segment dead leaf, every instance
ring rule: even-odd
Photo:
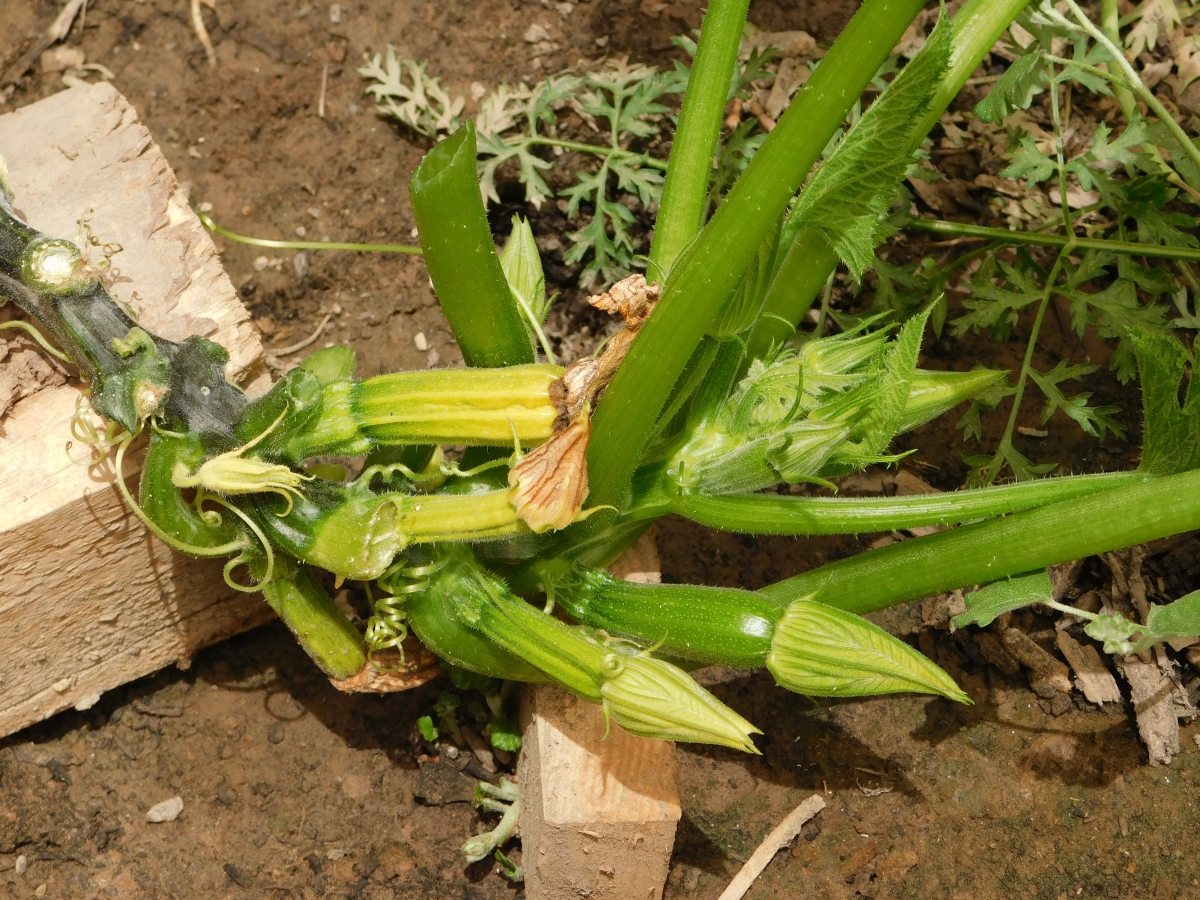
[[[1136,59],[1146,49],[1153,50],[1156,46],[1161,32],[1165,32],[1167,37],[1171,37],[1176,28],[1182,22],[1174,0],[1144,0],[1139,9],[1140,18],[1126,34],[1125,42],[1129,50],[1129,58]]]
[[[607,290],[597,295],[588,296],[587,302],[595,308],[608,313],[621,315],[628,327],[637,329],[649,315],[661,294],[658,284],[648,284],[644,274],[634,274],[614,284]]]
[[[815,39],[805,31],[793,30],[794,31],[762,32],[743,38],[741,46],[742,52],[747,53],[756,49],[761,51],[769,47],[775,47],[780,57],[804,57],[811,58],[825,55],[817,47]]]
[[[1181,95],[1190,83],[1200,77],[1200,34],[1185,35],[1181,33],[1173,36],[1170,42],[1170,47],[1177,71],[1174,80],[1174,92],[1177,97]]]

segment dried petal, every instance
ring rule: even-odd
[[[509,482],[513,487],[510,498],[519,515],[535,533],[541,533],[548,530],[565,528],[575,520],[588,493],[586,455],[591,429],[590,419],[584,414],[547,443],[527,454],[509,473]]]
[[[620,314],[628,327],[636,329],[642,324],[661,295],[661,290],[657,284],[649,285],[643,274],[634,274],[614,284],[606,291],[598,295],[589,296],[588,303],[599,310],[613,314]]]

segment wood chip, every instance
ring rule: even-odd
[[[1030,684],[1035,693],[1044,699],[1050,699],[1054,691],[1068,693],[1072,688],[1067,666],[1055,658],[1023,632],[1016,628],[1007,628],[1000,637],[1006,650],[1024,667],[1030,670]]]
[[[1114,677],[1107,668],[1096,649],[1090,645],[1082,645],[1064,631],[1058,631],[1056,637],[1057,645],[1076,674],[1076,685],[1090,702],[1101,705],[1107,702],[1119,702],[1121,698],[1120,691]]]
[[[824,800],[819,794],[814,794],[799,805],[767,836],[720,896],[718,900],[740,900],[779,850],[793,840],[799,833],[803,825],[827,806]]]

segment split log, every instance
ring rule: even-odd
[[[151,536],[121,501],[110,466],[77,466],[64,452],[82,386],[75,382],[45,388],[19,401],[0,423],[0,617],[0,737],[70,707],[88,709],[103,692],[176,662],[185,669],[198,649],[268,620],[272,615],[260,596],[239,593],[224,585],[220,562],[183,558]],[[0,153],[7,161],[15,210],[33,226],[50,235],[76,239],[90,209],[90,230],[99,243],[120,246],[103,278],[111,294],[133,311],[147,329],[174,340],[199,333],[223,345],[231,354],[226,374],[255,394],[269,386],[260,343],[207,234],[192,211],[167,162],[131,105],[109,84],[73,88],[0,117]],[[140,460],[130,458],[125,475],[135,484]]]

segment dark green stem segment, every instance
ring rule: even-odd
[[[758,591],[781,608],[801,597],[814,595],[820,602],[860,614],[964,586],[988,583],[1065,562],[1200,528],[1200,469],[1047,506],[889,546],[826,565]]]
[[[367,662],[363,638],[333,601],[308,568],[287,557],[276,555],[274,577],[261,588],[268,603],[296,638],[298,642],[325,674],[332,678],[343,679],[354,676]]]
[[[944,221],[915,218],[906,223],[908,227],[950,237],[971,237],[1008,244],[1034,245],[1052,247],[1065,247],[1069,243],[1077,249],[1106,251],[1119,254],[1144,256],[1150,258],[1195,261],[1200,261],[1200,249],[1104,239],[1094,239],[1025,231],[1017,231]]]
[[[650,254],[652,280],[662,280],[689,241],[700,231],[724,109],[728,95],[750,0],[712,0],[708,6],[673,142]]]
[[[790,200],[851,107],[923,4],[918,0],[866,0],[805,85],[707,225],[672,268],[660,302],[644,326],[596,412],[588,458],[592,506],[620,506],[629,487],[630,478],[675,383],[710,324],[731,295],[768,232],[775,227]],[[582,527],[598,531],[611,521],[610,514],[598,513]]]
[[[737,589],[686,585],[641,584],[616,579],[601,570],[580,568],[571,573],[555,588],[554,601],[578,621],[618,636],[656,644],[656,652],[676,658],[704,663],[751,668],[765,666],[779,612],[773,603],[752,592]]]
[[[476,173],[476,145],[474,125],[469,121],[427,154],[411,178],[410,195],[426,263],[441,306],[469,366],[494,367],[535,362],[534,346],[501,268],[486,215]]]
[[[901,497],[858,498],[800,497],[771,494],[716,496],[695,492],[680,494],[670,501],[668,510],[710,527],[750,534],[803,535],[860,534],[923,526],[947,525],[1008,514],[1134,484],[1149,482],[1153,476],[1138,472],[1129,472],[1056,478],[964,491]]]

